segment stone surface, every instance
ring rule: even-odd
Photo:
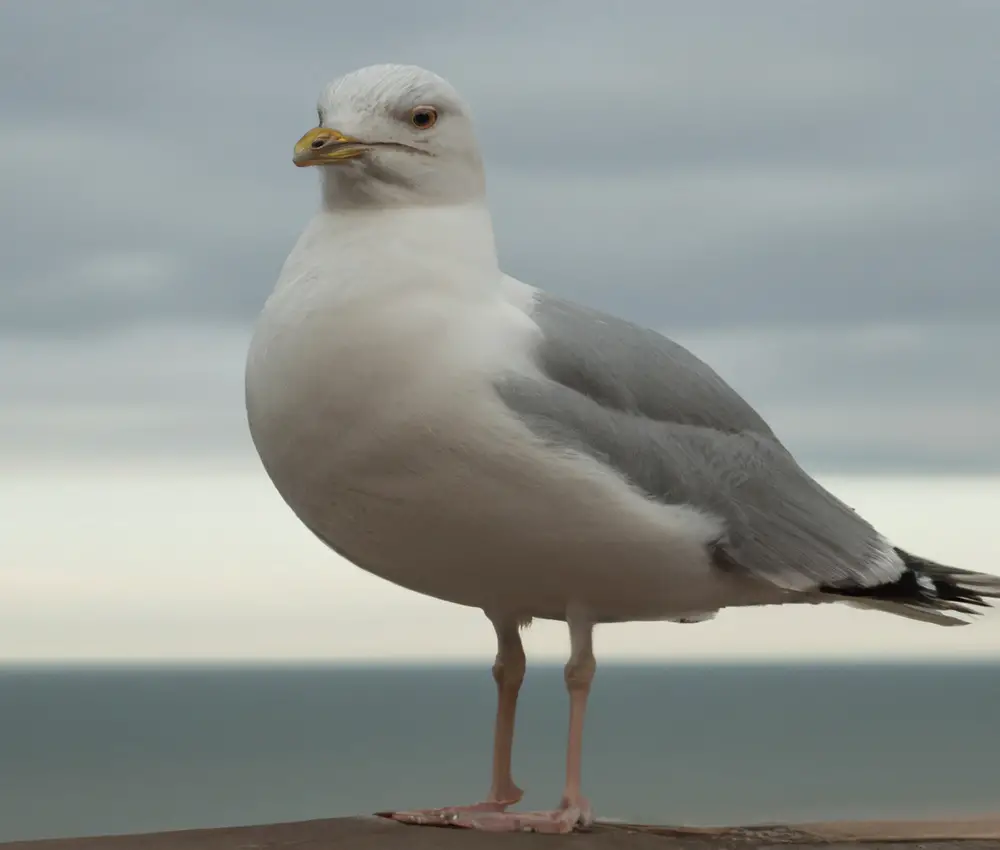
[[[704,829],[630,824],[598,824],[589,832],[563,836],[475,833],[459,829],[405,826],[379,817],[340,818],[290,823],[132,835],[46,840],[0,844],[0,850],[293,850],[325,850],[332,847],[356,850],[493,850],[497,848],[577,848],[581,850],[708,850],[715,848],[781,848],[785,850],[834,843],[849,843],[858,850],[874,850],[901,842],[928,850],[998,850],[1000,846],[1000,816],[948,821],[904,822],[845,822]]]

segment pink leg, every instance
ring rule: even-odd
[[[488,800],[503,803],[505,807],[521,801],[524,792],[514,782],[512,776],[512,748],[514,736],[517,701],[525,673],[526,659],[516,622],[497,626],[498,652],[492,671],[498,694],[498,703],[495,724],[493,761],[491,787]]]
[[[565,679],[570,698],[570,713],[566,781],[559,810],[565,813],[561,819],[571,818],[570,826],[578,822],[588,827],[593,820],[590,804],[583,795],[581,787],[583,732],[587,703],[596,666],[592,643],[592,624],[588,621],[577,623],[570,619],[571,641],[571,657],[565,668]]]
[[[511,771],[512,750],[517,700],[525,671],[525,656],[516,620],[495,619],[493,623],[497,634],[498,650],[492,673],[497,686],[498,698],[495,725],[492,774],[490,790],[486,800],[475,804],[424,810],[403,811],[390,813],[389,817],[406,823],[428,825],[440,825],[447,824],[488,830],[492,826],[480,822],[492,815],[501,814],[510,806],[520,801],[524,793],[513,781]]]
[[[587,703],[596,665],[592,642],[592,623],[580,612],[568,612],[567,617],[571,641],[571,656],[564,669],[564,677],[570,700],[569,730],[567,748],[565,784],[559,808],[555,810],[523,813],[506,813],[500,816],[508,821],[504,826],[492,825],[493,830],[499,829],[548,833],[570,833],[578,826],[587,827],[593,823],[593,814],[588,800],[583,796],[581,788],[583,729]]]
[[[570,833],[578,826],[589,826],[593,821],[590,805],[581,792],[581,775],[583,728],[587,701],[596,666],[592,645],[592,623],[582,615],[568,615],[571,640],[571,656],[563,671],[570,700],[569,734],[567,749],[566,780],[560,805],[557,810],[519,813],[506,811],[507,807],[520,799],[521,792],[510,779],[510,749],[513,733],[514,706],[523,671],[523,651],[518,637],[517,646],[520,651],[520,672],[510,700],[509,709],[505,708],[504,674],[496,671],[504,669],[504,638],[500,637],[501,649],[493,672],[498,683],[499,697],[494,755],[494,779],[489,801],[470,807],[459,807],[419,812],[402,812],[392,815],[395,819],[410,823],[433,825],[449,825],[487,831],[529,831],[549,833]]]

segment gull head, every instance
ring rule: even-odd
[[[486,194],[482,163],[468,108],[453,87],[438,75],[416,66],[374,65],[352,72],[333,80],[322,93],[317,104],[318,125],[300,138],[294,149],[293,161],[298,167],[318,166],[323,179],[324,201],[329,208],[459,204],[476,202]]]

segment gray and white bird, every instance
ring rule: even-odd
[[[844,601],[934,623],[959,625],[1000,594],[1000,577],[939,565],[898,548],[805,473],[761,416],[710,368],[687,350],[654,331],[547,294],[504,274],[498,264],[481,157],[468,107],[448,82],[419,67],[380,64],[332,81],[319,98],[319,123],[294,146],[294,164],[319,167],[323,201],[289,256],[256,326],[246,365],[246,401],[250,430],[264,467],[280,494],[307,528],[353,564],[418,593],[483,610],[495,629],[498,648],[493,673],[498,689],[492,783],[483,803],[393,814],[398,820],[496,830],[568,831],[593,819],[580,785],[584,711],[596,667],[591,638],[595,624],[631,621],[699,621],[726,607]],[[510,775],[515,708],[526,665],[519,630],[534,617],[567,622],[572,647],[564,676],[570,699],[566,778],[561,804],[550,812],[509,812],[523,794]]]

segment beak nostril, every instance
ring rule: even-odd
[[[310,148],[314,150],[318,150],[324,146],[328,140],[326,139],[315,139],[310,143]]]

